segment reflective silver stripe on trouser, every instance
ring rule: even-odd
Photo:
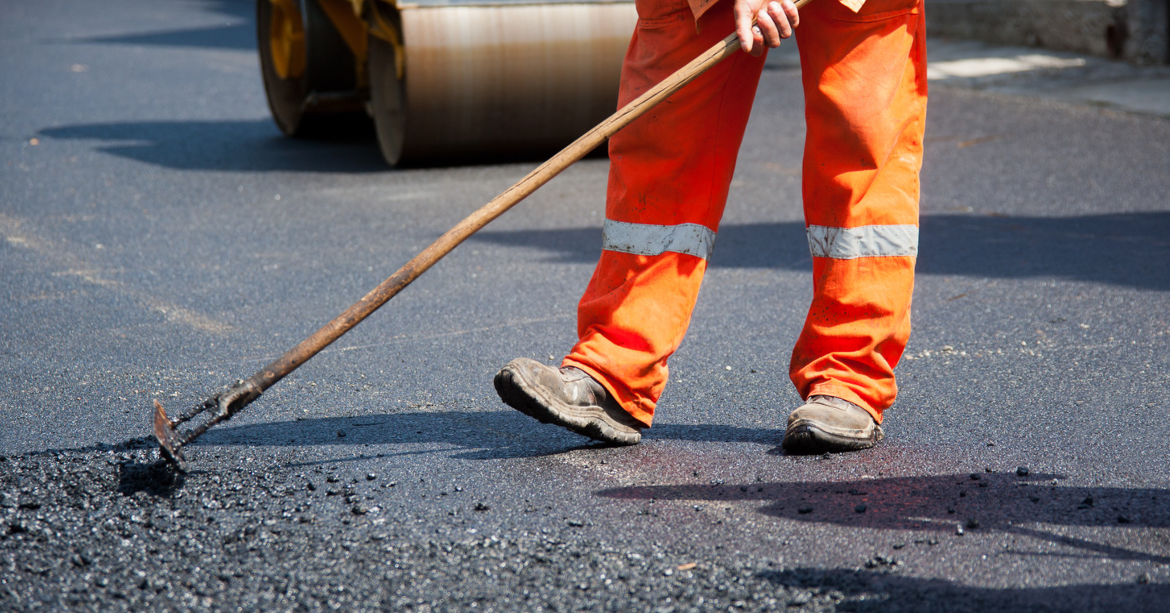
[[[812,225],[807,228],[807,232],[810,251],[813,256],[840,259],[853,259],[867,257],[891,257],[902,256],[917,257],[919,228],[914,225],[874,225],[849,228],[818,226]]]
[[[713,250],[716,233],[703,225],[688,223],[673,225],[640,224],[614,221],[606,219],[604,225],[602,249],[606,250],[648,256],[654,256],[669,252],[691,255],[708,260]]]

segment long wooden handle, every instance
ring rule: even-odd
[[[733,32],[658,84],[625,106],[448,231],[343,313],[250,378],[250,382],[263,391],[290,373],[366,318],[465,240],[521,201],[620,130],[709,69],[740,50],[737,35]],[[794,3],[800,8],[812,0],[798,0]]]
[[[600,124],[455,226],[343,313],[248,379],[240,381],[228,390],[211,398],[174,419],[169,418],[157,399],[153,419],[154,431],[163,456],[185,472],[182,448],[191,443],[213,426],[232,417],[261,395],[267,389],[303,364],[374,312],[466,239],[519,202],[627,125],[713,66],[735,53],[739,47],[737,35],[733,33]],[[212,408],[218,409],[211,419],[181,436],[174,431],[175,427]],[[797,8],[812,0],[796,0]]]
[[[737,36],[733,33],[608,118],[449,230],[366,295],[316,332],[248,379],[262,392],[293,371],[366,318],[465,240],[511,208],[594,149],[611,136],[713,66],[740,50]]]

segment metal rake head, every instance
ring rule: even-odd
[[[182,444],[167,415],[164,408],[158,400],[154,400],[155,410],[153,420],[153,426],[154,434],[159,443],[161,456],[176,469],[182,472],[187,472],[186,460],[181,451]]]
[[[161,456],[178,471],[187,472],[187,466],[182,449],[215,425],[230,418],[261,395],[263,390],[253,379],[239,380],[235,385],[223,392],[206,400],[186,413],[170,419],[159,401],[154,399],[153,431],[159,443]],[[214,408],[211,418],[183,434],[179,434],[175,428],[198,415]]]

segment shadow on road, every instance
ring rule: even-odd
[[[75,39],[71,42],[82,43],[92,43],[184,47],[190,47],[254,51],[257,45],[255,24],[250,20],[246,23],[195,29],[171,30],[145,33]]]
[[[965,215],[931,215],[922,217],[917,271],[921,274],[1021,279],[1028,278],[1054,278],[1164,291],[1170,290],[1170,244],[1170,212],[1150,212],[1058,217],[1012,217]],[[721,227],[711,262],[713,267],[812,270],[803,223],[728,224]],[[586,228],[479,233],[472,240],[548,252],[552,261],[584,263],[596,262],[600,251],[601,231],[598,227]]]
[[[451,447],[437,450],[407,450],[382,454],[389,456],[422,453],[455,453],[454,458],[478,460],[546,456],[596,445],[577,435],[552,426],[540,426],[518,412],[504,410],[489,412],[444,411],[401,413],[360,417],[343,417],[311,419],[219,428],[207,432],[195,445],[302,446],[343,445],[347,446],[441,444]],[[735,443],[744,442],[774,445],[777,441],[777,430],[715,425],[683,425],[663,424],[652,429],[653,438],[660,439]]]
[[[142,162],[180,170],[223,170],[245,172],[280,171],[299,171],[345,173],[385,172],[389,170],[381,158],[370,121],[363,117],[346,117],[327,140],[290,139],[282,136],[271,119],[204,121],[156,121],[85,124],[44,129],[38,133],[44,138],[105,141],[95,146],[96,150]]]
[[[859,528],[921,531],[928,533],[954,533],[959,526],[970,532],[988,531],[1007,532],[1063,545],[1083,552],[1072,557],[1142,560],[1170,565],[1170,556],[1153,554],[1095,542],[1041,529],[1036,525],[1061,526],[1140,528],[1170,528],[1170,491],[1150,488],[1076,487],[1059,485],[1059,475],[1039,474],[1024,477],[1000,473],[886,478],[833,482],[762,483],[715,485],[690,484],[615,488],[596,492],[601,497],[632,500],[755,501],[765,503],[758,511],[764,514],[799,522],[831,524]],[[1005,550],[1005,554],[1024,556],[1059,556],[1068,554]]]
[[[177,170],[225,170],[245,172],[281,171],[299,171],[341,173],[390,172],[378,149],[372,120],[362,113],[329,116],[303,136],[288,138],[281,134],[271,119],[119,122],[62,126],[39,130],[38,136],[51,139],[99,141],[94,150],[137,161]],[[401,164],[400,168],[436,168],[462,166],[530,163],[535,167],[557,151],[522,151],[511,153],[464,154],[451,151],[446,157]],[[594,159],[607,156],[606,148],[600,147],[587,156]]]
[[[170,497],[184,487],[185,477],[182,473],[175,470],[164,461],[160,460],[153,462],[127,462],[119,464],[118,490],[120,494],[129,496],[140,492],[144,492],[153,496]]]
[[[531,429],[530,419],[514,411],[480,412],[438,411],[389,414],[360,417],[339,417],[268,423],[215,429],[202,436],[194,447],[209,445],[285,446],[444,445],[448,448],[406,449],[381,454],[385,456],[457,452],[452,457],[464,459],[496,459],[540,456],[560,453],[579,448],[584,438],[551,428],[548,436],[536,437],[522,436]]]
[[[1170,585],[1161,584],[1069,585],[1028,588],[993,588],[975,587],[940,579],[931,579],[840,569],[825,570],[808,568],[766,572],[757,573],[759,578],[787,588],[832,590],[843,594],[847,600],[837,609],[857,612],[874,611],[924,612],[1051,611],[1105,612],[1130,611],[1163,611],[1170,596]]]
[[[139,45],[243,50],[254,51],[257,45],[255,19],[254,21],[255,7],[254,2],[225,0],[218,0],[211,2],[205,2],[207,12],[225,15],[234,22],[227,25],[193,29],[171,30],[144,33],[74,39],[70,42],[85,43]]]

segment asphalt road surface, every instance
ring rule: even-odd
[[[231,1],[45,0],[0,3],[0,603],[1,610],[416,610],[1164,611],[1170,599],[1170,205],[1170,121],[1102,109],[959,88],[936,87],[930,103],[913,335],[899,370],[902,394],[886,420],[887,440],[870,452],[795,458],[779,449],[782,424],[798,399],[787,380],[787,360],[810,300],[810,265],[799,200],[803,104],[790,50],[769,59],[705,288],[652,429],[634,448],[607,448],[513,412],[495,398],[491,376],[512,357],[559,358],[575,340],[575,305],[598,255],[607,160],[587,158],[460,248],[374,316],[190,449],[191,473],[169,473],[147,437],[152,398],[177,412],[257,370],[352,303],[456,222],[521,177],[540,160],[394,170],[385,168],[370,136],[299,142],[281,137],[267,114],[254,46],[253,3]]]

